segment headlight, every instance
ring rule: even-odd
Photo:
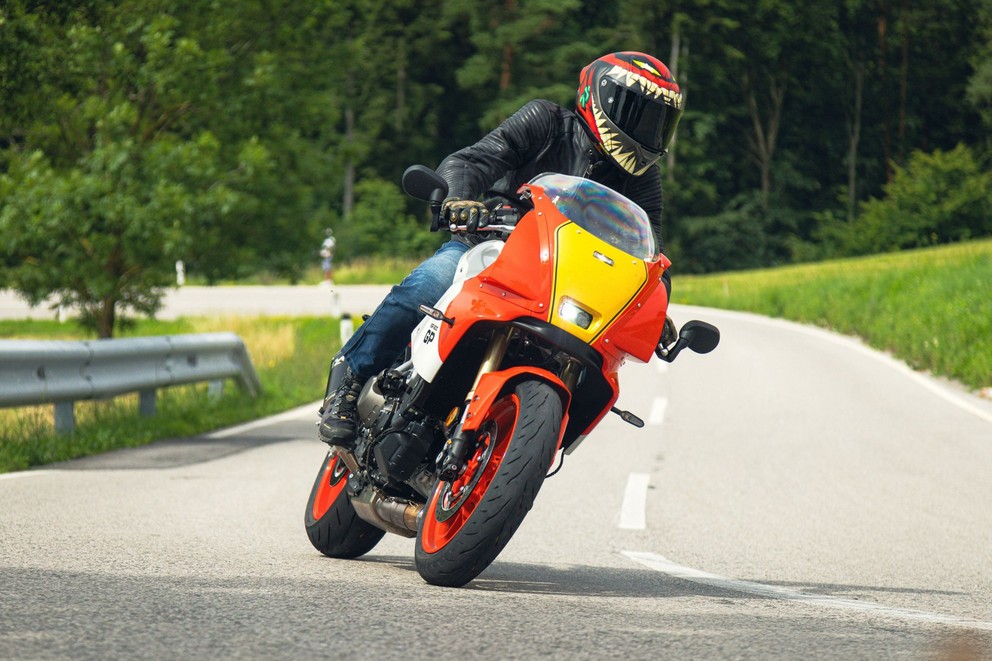
[[[584,329],[588,329],[592,322],[593,318],[592,314],[583,309],[573,300],[566,298],[561,301],[558,313],[561,318]]]

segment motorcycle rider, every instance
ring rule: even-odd
[[[419,305],[433,305],[451,285],[460,256],[487,236],[476,231],[489,223],[495,203],[515,204],[517,189],[538,174],[552,172],[588,178],[612,188],[638,204],[646,212],[653,228],[659,252],[662,248],[661,222],[663,202],[660,170],[656,164],[667,149],[682,113],[683,94],[664,62],[641,52],[617,52],[600,57],[581,70],[575,112],[545,100],[532,100],[479,141],[448,156],[436,170],[448,182],[449,192],[441,207],[443,221],[467,225],[469,234],[453,236],[391,291],[365,323],[361,325],[334,360],[348,363],[343,381],[321,406],[318,436],[326,443],[351,448],[357,432],[356,402],[365,381],[389,366],[409,340],[410,334],[423,317]],[[665,286],[671,290],[666,271]]]

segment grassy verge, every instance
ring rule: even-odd
[[[336,284],[348,285],[357,284],[384,284],[391,285],[399,282],[427,257],[419,258],[362,258],[334,266],[334,280]],[[213,284],[222,285],[257,285],[266,286],[291,284],[286,278],[267,273],[262,273],[236,281],[222,281]],[[321,282],[323,275],[319,266],[311,266],[303,272],[297,284],[315,285]],[[185,282],[190,285],[205,286],[210,284],[203,278],[191,273]]]
[[[77,429],[70,437],[54,433],[52,405],[0,410],[0,472],[12,471],[98,453],[122,447],[143,445],[155,439],[189,436],[278,412],[319,399],[323,393],[329,361],[340,346],[338,320],[325,318],[226,318],[222,319],[185,319],[174,321],[141,321],[128,335],[162,335],[226,330],[239,334],[245,342],[263,386],[263,395],[252,400],[229,381],[221,398],[208,398],[206,384],[159,390],[157,416],[145,418],[139,415],[136,395],[76,404]],[[0,337],[47,339],[85,339],[73,325],[42,321],[16,322],[0,321]]]
[[[864,339],[869,345],[892,353],[915,368],[950,377],[976,389],[992,385],[992,239],[961,244],[877,256],[763,270],[692,277],[674,277],[673,302],[752,312],[814,324]]]
[[[384,258],[382,259],[365,259],[355,260],[335,269],[334,278],[336,284],[395,284],[399,282],[424,260],[422,259],[412,259]]]

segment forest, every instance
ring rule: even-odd
[[[675,274],[726,271],[913,248],[992,235],[992,0],[681,0],[193,0],[4,0],[0,5],[0,288],[15,289],[34,302],[51,296],[82,309],[87,320],[105,336],[123,309],[151,313],[175,278],[176,259],[210,282],[268,272],[294,280],[313,262],[326,227],[335,230],[338,258],[426,255],[442,238],[428,232],[424,208],[401,193],[399,176],[410,163],[437,165],[448,154],[479,139],[528,100],[541,97],[574,108],[579,70],[600,55],[622,49],[649,52],[667,63],[686,94],[686,110],[671,150],[662,160],[665,243]]]

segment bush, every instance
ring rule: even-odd
[[[677,271],[685,273],[703,273],[754,268],[761,265],[766,251],[765,237],[756,203],[751,201],[744,201],[721,213],[713,216],[683,219],[677,243],[679,259],[675,262]]]
[[[337,258],[346,261],[357,257],[378,256],[387,257],[430,254],[440,240],[437,235],[429,233],[429,224],[425,216],[418,219],[407,212],[407,199],[396,185],[383,179],[373,178],[361,181],[355,185],[356,205],[349,221],[338,226]]]
[[[862,204],[860,217],[851,225],[846,247],[848,254],[878,253],[955,242],[992,235],[992,205],[989,194],[992,183],[992,173],[983,171],[971,151],[963,144],[948,152],[936,151],[932,153],[914,152],[905,168],[897,167],[893,181],[885,187],[885,198],[870,200]]]

